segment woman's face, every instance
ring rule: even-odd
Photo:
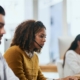
[[[34,44],[35,48],[38,48],[39,49],[43,47],[46,40],[46,32],[45,28],[42,28],[39,32],[35,34],[35,39]]]

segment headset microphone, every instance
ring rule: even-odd
[[[40,47],[42,48],[43,47],[34,40],[39,46]]]
[[[39,43],[34,40],[35,37],[34,34],[35,36],[34,29],[35,26],[38,22],[35,22],[33,28],[32,26],[33,31],[33,38],[34,42],[36,42],[39,47],[42,48],[42,47]],[[39,24],[40,24],[41,23],[39,23]]]

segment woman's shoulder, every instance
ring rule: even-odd
[[[22,51],[19,47],[14,45],[15,46],[11,46],[4,54],[4,57],[7,56],[11,57],[10,56],[12,57],[16,55],[18,58],[18,56],[22,56],[22,52],[20,51]]]
[[[68,50],[67,53],[74,53],[76,51],[72,50]]]
[[[14,53],[15,54],[22,51],[19,47],[20,46],[13,45],[15,46],[11,46],[5,53]]]
[[[7,50],[20,50],[20,47],[16,45],[12,46]]]
[[[75,57],[75,51],[73,50],[69,50],[66,52],[66,56],[70,55],[74,55]]]
[[[16,49],[20,47],[16,45],[9,47],[12,49]]]

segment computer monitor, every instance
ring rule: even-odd
[[[4,39],[4,52],[9,48],[11,43],[12,39]]]
[[[62,59],[63,58],[65,53],[74,39],[74,37],[59,37],[58,40],[59,45],[59,49],[60,59]]]

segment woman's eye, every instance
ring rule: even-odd
[[[43,38],[43,36],[39,36],[42,38]]]
[[[46,36],[39,36],[42,38],[46,38]]]

